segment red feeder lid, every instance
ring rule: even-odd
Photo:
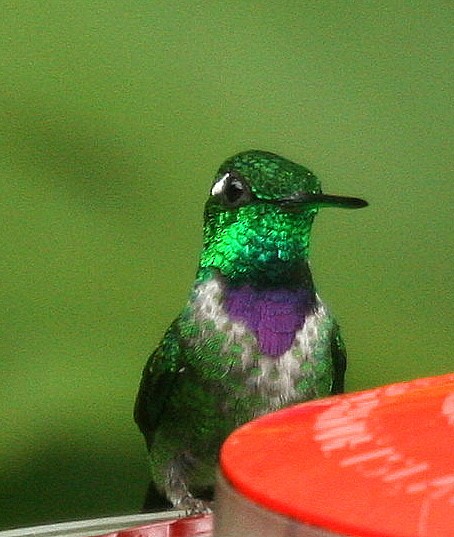
[[[417,380],[297,405],[260,418],[241,427],[228,438],[223,446],[220,459],[221,471],[233,490],[259,506],[304,524],[351,537],[452,537],[454,533],[454,373],[443,376]]]

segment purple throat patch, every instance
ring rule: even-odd
[[[260,351],[264,354],[277,358],[291,348],[297,331],[302,328],[307,314],[311,311],[314,301],[313,293],[305,289],[290,289],[286,288],[266,289],[258,289],[248,285],[226,288],[224,306],[231,319],[242,322],[256,335]]]

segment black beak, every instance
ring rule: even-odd
[[[331,195],[320,193],[309,193],[301,192],[287,198],[282,198],[276,201],[277,204],[290,207],[293,206],[307,205],[317,207],[333,207],[355,209],[362,208],[368,206],[368,202],[360,198]]]

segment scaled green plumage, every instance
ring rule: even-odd
[[[149,451],[152,480],[145,508],[159,508],[167,504],[193,512],[204,511],[211,496],[218,451],[223,440],[237,426],[259,415],[292,403],[342,392],[346,360],[346,354],[337,323],[317,296],[308,263],[310,232],[313,220],[321,206],[357,208],[367,205],[362,199],[323,195],[318,179],[306,168],[271,153],[260,151],[248,151],[234,156],[223,163],[216,175],[205,210],[203,247],[196,279],[185,308],[169,328],[160,344],[145,366],[136,402],[135,419],[145,437]]]

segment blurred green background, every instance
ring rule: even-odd
[[[365,197],[371,206],[360,212],[325,210],[317,217],[312,244],[312,265],[320,293],[339,318],[349,350],[348,390],[453,371],[453,291],[452,63],[452,2],[224,1],[18,1],[2,3],[0,74],[1,334],[0,385],[0,528],[139,511],[147,480],[146,448],[132,420],[132,408],[142,366],[168,324],[184,304],[195,271],[201,240],[202,209],[217,165],[239,149],[259,148],[278,152],[310,167],[323,181],[325,192]]]

